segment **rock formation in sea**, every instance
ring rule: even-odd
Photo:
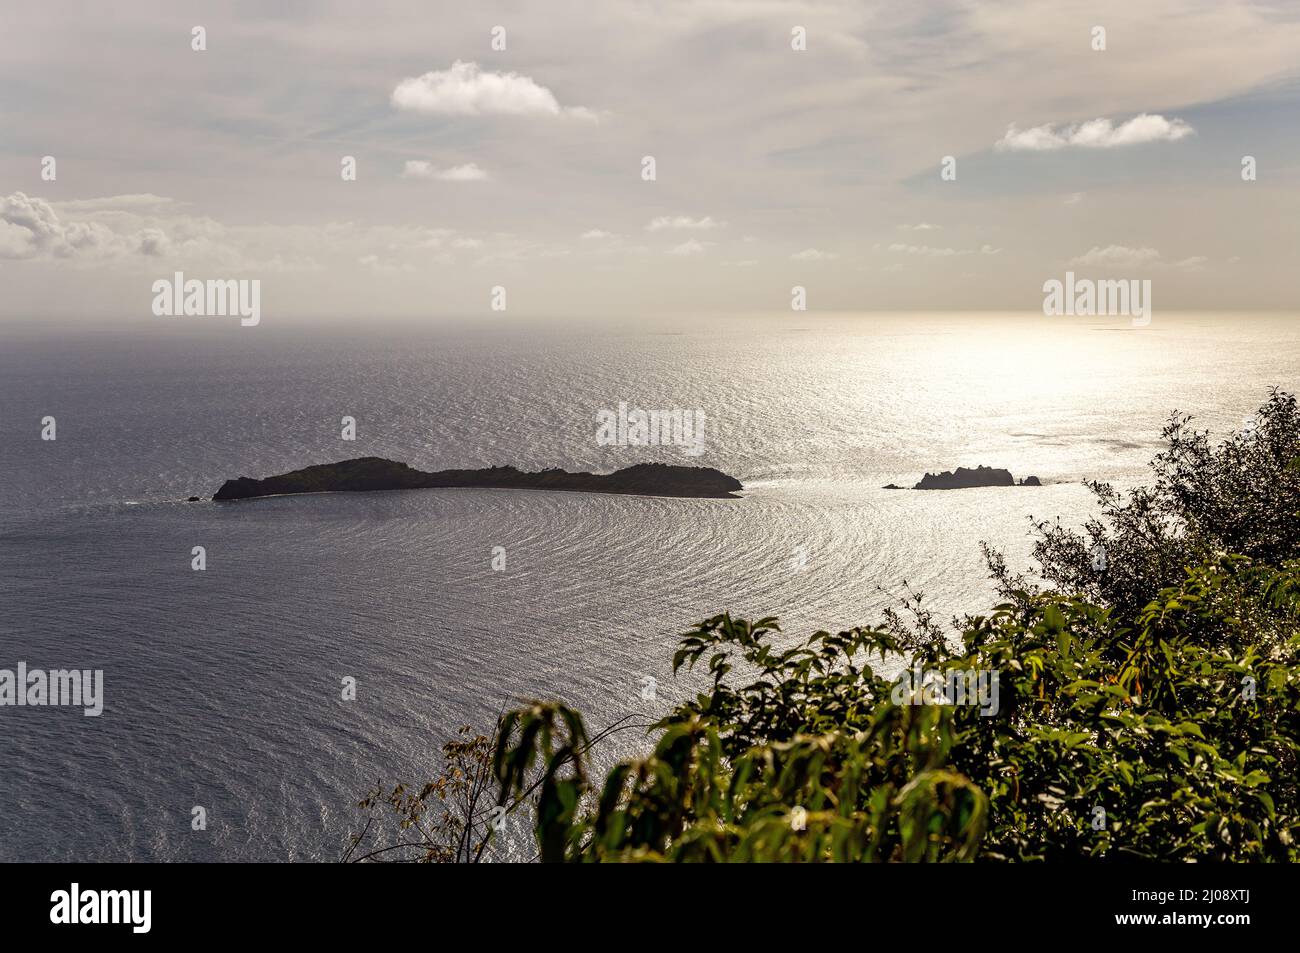
[[[605,475],[552,469],[529,473],[510,466],[423,472],[406,464],[378,457],[365,457],[328,464],[315,465],[262,479],[243,477],[226,481],[214,495],[213,501],[231,501],[276,495],[324,492],[353,492],[406,489],[451,488],[492,488],[550,490],[699,498],[735,498],[735,493],[743,488],[741,482],[714,468],[679,466],[656,463],[637,464]]]
[[[992,468],[981,465],[974,469],[959,467],[954,471],[945,471],[935,474],[927,472],[919,483],[915,484],[913,489],[922,490],[950,489],[998,486],[1041,486],[1040,480],[1035,476],[1029,476],[1017,483],[1009,471],[1001,468]],[[903,489],[892,483],[885,486],[884,489]]]

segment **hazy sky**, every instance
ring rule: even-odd
[[[170,2],[7,3],[0,38],[0,316],[149,316],[153,281],[179,270],[198,278],[261,278],[263,324],[282,318],[488,314],[491,287],[506,286],[510,311],[527,315],[789,309],[791,285],[807,287],[809,310],[1040,309],[1043,282],[1066,272],[1152,279],[1155,308],[1294,309],[1300,284],[1300,4],[1181,0],[789,3],[706,0],[683,2],[234,2],[226,11]],[[1258,181],[1242,181],[1244,155],[1256,157]],[[956,180],[940,179],[942,157],[955,157]],[[342,179],[343,156],[356,157],[356,181]],[[656,181],[642,180],[642,156],[654,156]],[[206,51],[192,50],[193,27],[206,29]],[[806,50],[791,49],[793,28],[806,30]],[[56,159],[56,180],[42,179],[44,156]],[[1105,27],[1105,51],[1093,50],[1095,26]],[[507,49],[492,49],[500,25]]]

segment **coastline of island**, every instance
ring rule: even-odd
[[[226,480],[212,497],[213,502],[228,502],[272,496],[330,492],[368,492],[388,490],[455,488],[526,489],[667,497],[735,499],[743,486],[740,481],[714,468],[681,466],[658,463],[637,464],[604,475],[554,468],[529,473],[510,466],[424,472],[400,462],[378,457],[363,457],[333,463],[319,464],[260,479],[244,477]]]

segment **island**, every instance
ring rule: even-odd
[[[333,463],[321,464],[262,479],[243,477],[226,481],[211,499],[220,502],[289,494],[447,488],[527,489],[696,498],[734,498],[743,485],[734,478],[713,468],[649,463],[637,464],[606,475],[550,469],[527,473],[511,466],[424,472],[397,461],[376,457],[364,457]]]
[[[954,489],[997,486],[1042,486],[1037,476],[1029,476],[1017,482],[1007,469],[986,467],[982,465],[974,469],[959,467],[954,471],[945,471],[936,474],[926,473],[920,482],[914,485],[913,490],[931,490]],[[904,489],[892,483],[882,488],[886,489]]]

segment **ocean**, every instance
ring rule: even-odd
[[[1300,365],[1300,321],[1291,315],[1157,314],[1150,328],[1094,319],[985,314],[787,315],[718,318],[635,329],[594,324],[476,328],[461,324],[241,328],[218,319],[165,319],[143,327],[0,328],[0,667],[103,669],[104,714],[86,718],[78,708],[0,707],[0,860],[327,860],[339,858],[363,817],[354,804],[375,781],[423,782],[437,770],[440,745],[464,724],[486,732],[501,709],[527,697],[566,698],[597,728],[629,715],[653,719],[701,684],[670,673],[677,635],[723,609],[741,617],[779,616],[787,639],[874,622],[910,586],[941,616],[987,609],[994,598],[978,546],[990,542],[1017,568],[1030,568],[1031,518],[1079,524],[1095,510],[1083,480],[1140,484],[1170,412],[1191,413],[1214,432],[1240,428],[1274,385],[1294,390]],[[425,470],[502,464],[602,471],[651,460],[719,468],[745,483],[742,500],[707,500],[495,490],[437,490],[282,497],[227,504],[205,502],[223,481],[364,455],[389,456]],[[626,402],[632,408],[698,410],[708,423],[700,456],[673,446],[607,446],[596,441],[597,416]],[[924,492],[882,490],[934,471],[982,464],[1040,477],[1044,486]],[[342,417],[356,418],[356,440],[340,439]],[[191,830],[193,807],[205,807],[207,830]],[[57,440],[41,440],[42,418],[53,416]],[[206,569],[191,569],[195,546],[205,548]],[[656,698],[642,699],[644,679],[656,679]],[[356,699],[341,698],[345,678],[355,679]]]

